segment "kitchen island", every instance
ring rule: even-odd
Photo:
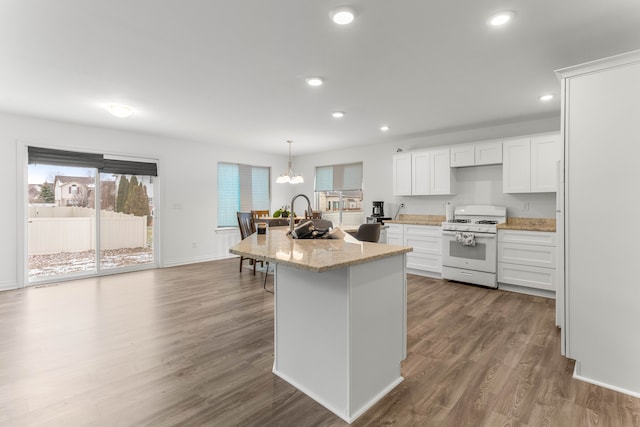
[[[274,344],[274,373],[318,402],[350,424],[403,380],[400,371],[400,363],[406,356],[406,286],[405,253],[412,251],[409,247],[355,241],[349,236],[339,240],[295,240],[286,235],[286,229],[272,228],[265,235],[253,234],[230,249],[231,253],[261,260],[275,265]]]

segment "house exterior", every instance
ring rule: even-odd
[[[84,177],[62,176],[57,175],[54,180],[54,189],[56,206],[74,206],[95,208],[95,182],[93,177]]]

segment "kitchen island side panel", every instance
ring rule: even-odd
[[[276,265],[275,314],[274,373],[287,381],[335,413],[347,414],[348,390],[348,291],[347,287],[348,269],[344,268],[317,273],[281,265]]]
[[[403,380],[400,374],[400,364],[406,353],[406,278],[403,254],[344,268],[318,273],[280,265],[276,266],[275,321],[275,350],[274,373],[290,383],[346,421],[352,422]]]
[[[396,384],[402,380],[400,369],[405,353],[406,337],[406,276],[404,272],[405,254],[379,260],[374,264],[363,264],[351,267],[350,282],[350,379],[350,403],[353,408],[362,408],[376,400],[376,394]]]

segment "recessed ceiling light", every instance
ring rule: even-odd
[[[118,104],[108,104],[105,108],[114,116],[121,118],[125,118],[131,116],[134,112],[133,108],[129,106]]]
[[[313,87],[320,86],[323,84],[323,79],[320,77],[316,77],[318,76],[314,77],[308,77],[306,80],[307,84],[310,86],[315,86]]]
[[[332,116],[335,118],[343,118],[345,114],[344,112],[340,111],[336,111],[332,113]]]
[[[505,11],[492,16],[489,20],[489,25],[496,27],[498,27],[504,25],[513,19],[514,15],[514,12],[510,11]]]
[[[389,130],[391,128],[387,125],[382,125],[380,128],[381,131],[385,132]]]
[[[552,94],[546,94],[539,97],[540,102],[541,101],[549,101],[553,99],[554,97],[554,95]]]
[[[341,7],[331,10],[329,15],[333,22],[339,25],[345,25],[349,24],[354,21],[355,15],[355,10],[349,7]]]

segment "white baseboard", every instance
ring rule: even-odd
[[[410,268],[407,268],[406,271],[409,275],[410,274],[426,277],[441,279],[442,277],[441,273],[427,271],[414,269]]]
[[[173,267],[183,265],[205,262],[213,261],[217,260],[238,257],[235,255],[227,254],[229,255],[215,256],[206,256],[185,258],[167,261],[163,262],[162,268]]]
[[[628,395],[633,397],[640,398],[640,393],[635,391],[629,390],[599,381],[583,376],[578,374],[578,368],[580,365],[579,361],[577,361],[574,367],[573,378],[578,380],[592,384],[615,391]]]
[[[0,282],[0,291],[12,290],[22,288],[18,286],[16,282]]]
[[[531,288],[520,286],[502,283],[498,283],[498,289],[513,292],[535,296],[537,296],[552,299],[556,298],[555,292],[547,290]]]
[[[294,387],[301,391],[308,396],[345,421],[350,424],[354,422],[357,418],[363,414],[376,403],[385,396],[399,384],[404,381],[404,377],[400,376],[382,390],[375,396],[355,411],[350,415],[343,410],[341,410],[328,403],[318,395],[310,391],[303,386],[299,384],[294,380],[279,371],[274,367],[272,371],[275,375],[281,378]]]

